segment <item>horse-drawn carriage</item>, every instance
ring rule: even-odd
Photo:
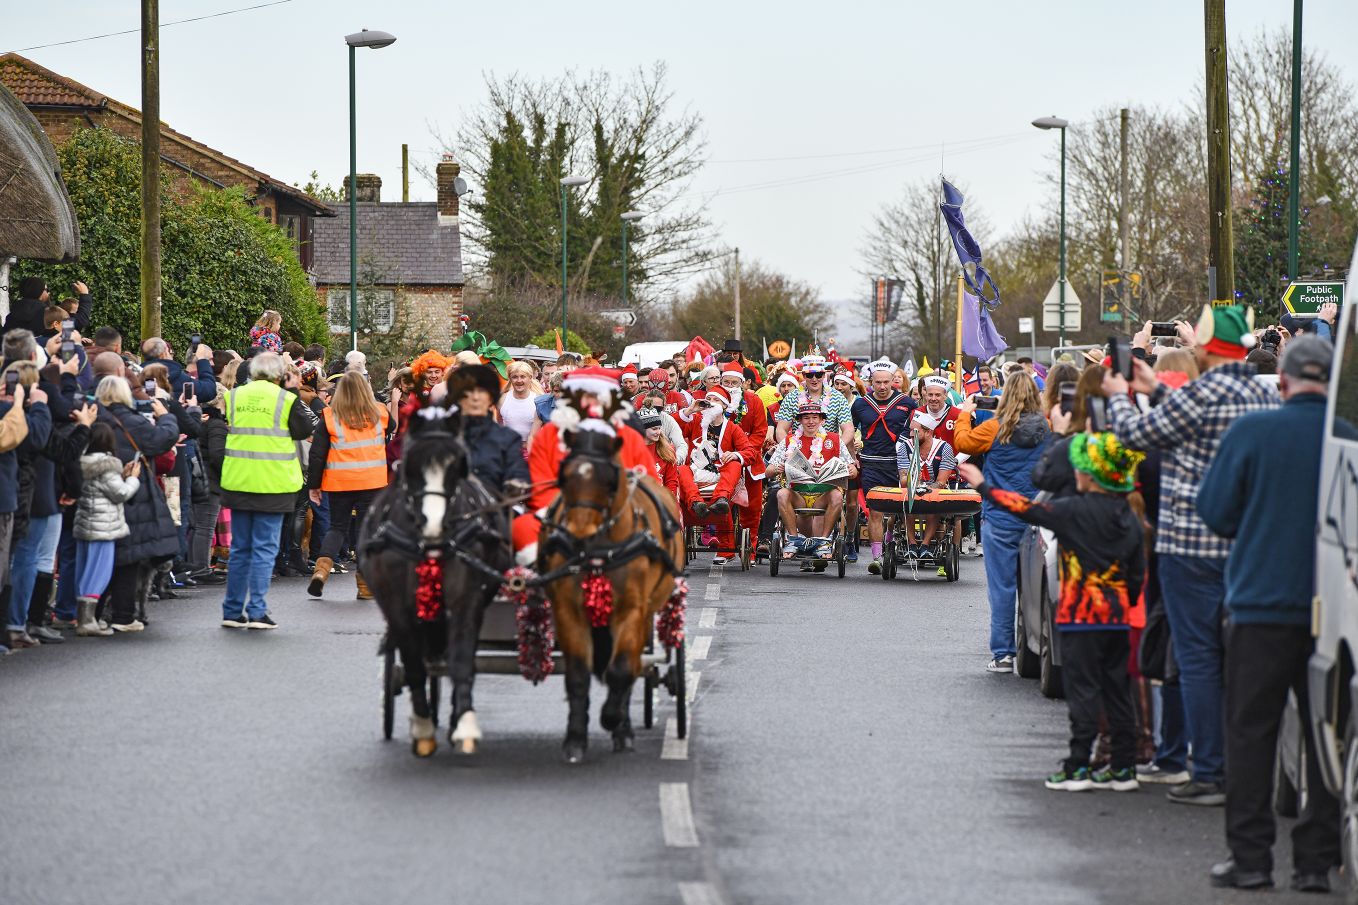
[[[682,531],[674,498],[644,469],[621,466],[619,437],[606,430],[608,411],[593,427],[564,434],[567,451],[558,471],[558,494],[543,515],[535,572],[512,564],[508,507],[526,497],[497,498],[471,474],[457,410],[425,409],[410,423],[399,468],[363,523],[359,546],[360,566],[388,624],[383,646],[383,731],[389,739],[394,727],[395,699],[404,687],[410,695],[412,750],[423,758],[436,751],[435,728],[442,675],[451,680],[449,740],[460,753],[473,753],[482,737],[471,698],[477,671],[518,672],[536,683],[561,667],[571,708],[564,747],[567,762],[582,762],[587,743],[589,685],[593,674],[609,687],[599,722],[612,733],[615,752],[633,748],[630,701],[634,681],[644,679],[644,725],[653,725],[655,691],[663,685],[677,700],[678,732],[686,733],[683,557]]]

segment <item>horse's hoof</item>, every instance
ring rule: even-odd
[[[475,755],[477,748],[477,743],[475,739],[464,739],[455,743],[454,751],[460,755]]]
[[[614,753],[630,753],[635,751],[635,739],[629,736],[627,737],[613,737],[613,749]]]
[[[572,765],[577,765],[583,763],[585,759],[586,748],[584,744],[576,743],[568,743],[564,746],[563,755],[566,763]]]
[[[412,739],[412,751],[416,757],[425,758],[432,756],[435,752],[437,748],[437,741],[433,738]]]
[[[606,705],[600,712],[600,725],[606,731],[613,732],[622,722],[623,714],[621,710],[613,710]]]

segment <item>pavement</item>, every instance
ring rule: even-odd
[[[1035,682],[985,672],[987,620],[982,560],[963,559],[961,581],[869,577],[864,559],[846,577],[689,567],[690,738],[674,738],[672,701],[661,691],[656,729],[640,729],[640,688],[632,700],[638,750],[616,756],[596,720],[604,689],[594,686],[591,749],[586,764],[568,768],[559,757],[567,710],[559,677],[536,687],[514,676],[481,676],[475,692],[484,745],[475,757],[455,756],[440,733],[440,751],[428,761],[410,755],[403,697],[394,741],[381,740],[378,642],[384,627],[375,606],[354,600],[351,576],[334,576],[323,602],[306,598],[303,579],[277,581],[270,600],[279,630],[249,633],[218,628],[220,589],[201,589],[153,606],[147,632],[18,652],[0,662],[0,893],[4,905],[396,903],[827,903],[1219,903],[1256,901],[1261,895],[1211,890],[1205,871],[1224,854],[1221,810],[1171,805],[1151,786],[1133,794],[1048,792],[1040,784],[1066,749],[1064,703],[1041,698]],[[1276,879],[1285,885],[1290,866],[1285,842],[1278,848]],[[1318,901],[1276,891],[1267,902]]]

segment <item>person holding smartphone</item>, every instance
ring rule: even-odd
[[[46,446],[52,427],[51,413],[47,405],[47,395],[37,384],[37,369],[31,360],[13,361],[5,368],[0,399],[0,421],[17,409],[26,424],[26,435],[15,447],[0,453],[0,586],[8,581],[11,561],[11,544],[15,521],[19,511],[19,457],[21,453],[32,455]],[[28,598],[18,601],[18,596],[12,593],[9,611],[6,615],[7,645],[10,650],[35,647],[39,642],[27,633]],[[19,330],[6,336],[6,349],[25,336],[35,355],[36,344],[28,330]]]

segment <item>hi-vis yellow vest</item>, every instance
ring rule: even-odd
[[[226,417],[229,426],[220,485],[223,490],[267,494],[296,492],[302,485],[302,472],[296,447],[287,427],[291,407],[297,399],[295,395],[270,382],[259,380],[234,389],[228,395]]]

